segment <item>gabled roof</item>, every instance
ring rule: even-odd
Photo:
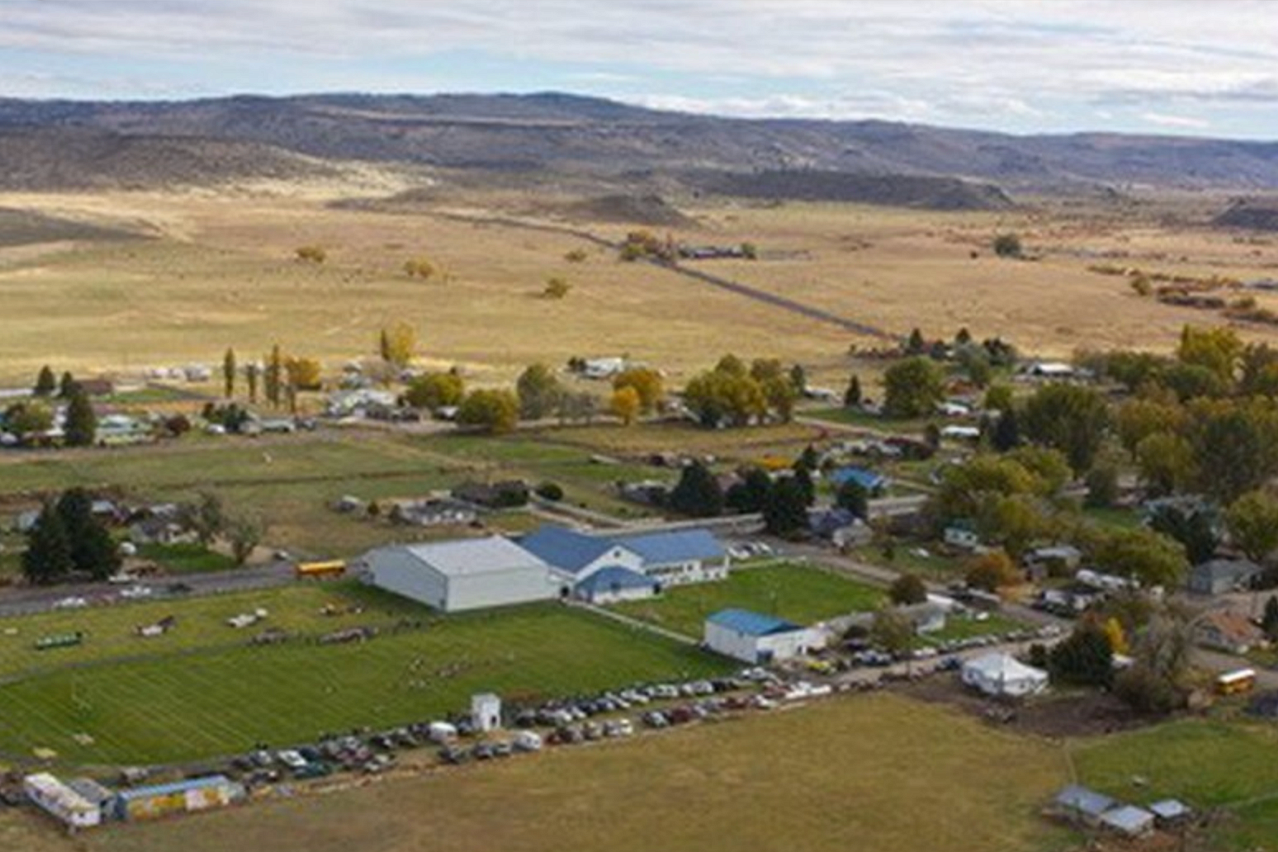
[[[548,568],[546,564],[536,556],[508,539],[500,536],[492,536],[487,538],[454,540],[404,546],[404,550],[420,562],[446,576],[462,576],[505,571],[520,568]]]
[[[1101,820],[1105,825],[1116,829],[1125,834],[1136,835],[1148,830],[1153,826],[1155,819],[1154,815],[1145,809],[1130,805],[1124,805],[1112,809],[1104,813]]]
[[[704,529],[682,530],[611,538],[611,542],[624,547],[640,555],[646,565],[656,565],[721,558],[725,555],[724,548],[711,532]]]
[[[606,592],[615,590],[641,588],[654,588],[658,585],[657,581],[638,572],[619,566],[607,566],[593,573],[576,585],[576,590],[592,595],[598,592]]]
[[[231,783],[227,777],[222,775],[215,775],[186,780],[151,786],[121,790],[117,795],[119,799],[126,801],[141,798],[148,798],[154,796],[161,796],[184,791],[224,786]]]
[[[841,486],[849,481],[854,481],[864,489],[873,490],[883,487],[886,483],[886,477],[874,471],[854,466],[847,466],[835,470],[828,474],[829,481],[836,486]]]
[[[726,609],[714,613],[707,618],[707,623],[712,623],[735,631],[745,635],[759,637],[800,630],[804,629],[796,624],[776,617],[739,609]]]
[[[575,574],[617,546],[617,542],[606,538],[592,537],[560,526],[546,525],[518,539],[518,544],[527,551],[555,568]]]
[[[1055,801],[1058,806],[1096,817],[1098,817],[1116,804],[1115,800],[1103,794],[1079,785],[1069,785],[1057,794]]]

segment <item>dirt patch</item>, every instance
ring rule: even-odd
[[[574,203],[563,208],[562,212],[571,218],[588,221],[680,228],[695,227],[696,222],[671,205],[659,196],[653,194],[639,195],[618,195],[603,196]]]
[[[1057,738],[1096,736],[1142,727],[1162,721],[1137,714],[1112,695],[1089,692],[1059,696],[1049,695],[1018,704],[990,699],[964,687],[956,676],[931,678],[895,686],[894,690],[919,700],[950,705],[995,724],[1024,733]]]

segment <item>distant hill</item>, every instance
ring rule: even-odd
[[[178,139],[200,139],[199,147],[159,158],[159,170],[180,176],[269,172],[287,174],[300,165],[285,158],[284,151],[333,160],[371,160],[512,173],[548,172],[602,176],[722,172],[756,176],[753,181],[725,178],[721,186],[798,192],[802,198],[821,193],[812,181],[828,179],[859,193],[857,181],[835,175],[900,175],[957,178],[1014,190],[1139,185],[1256,190],[1278,188],[1278,144],[1178,137],[1136,136],[1101,133],[1023,136],[880,121],[748,120],[650,110],[595,98],[546,93],[527,95],[384,95],[335,94],[273,98],[246,96],[179,102],[93,102],[0,100],[0,132],[97,131],[97,145],[122,138],[164,140],[148,144],[175,146]],[[20,162],[28,185],[59,177],[53,167],[31,168]],[[132,169],[117,168],[135,180],[156,181],[141,162]],[[270,149],[214,148],[214,142],[266,145]],[[928,195],[908,184],[878,194]],[[988,189],[978,189],[986,203],[999,203]],[[949,193],[941,192],[939,201],[952,204]],[[957,196],[972,200],[966,187]]]
[[[7,208],[0,208],[0,248],[52,242],[92,240],[116,240],[137,238],[142,235],[123,230],[98,226],[45,215],[32,211]]]
[[[695,222],[657,195],[633,195],[615,194],[592,198],[566,206],[560,212],[571,218],[589,221],[646,225],[654,227],[682,228],[692,226]]]
[[[722,172],[705,174],[692,181],[703,189],[720,194],[765,199],[792,199],[818,201],[838,201],[941,210],[991,210],[1011,208],[1012,200],[999,187],[946,177],[914,175],[881,175],[807,170],[803,171],[768,171],[745,174]]]
[[[141,136],[80,127],[0,128],[0,189],[24,191],[114,189],[123,188],[140,189],[184,185],[205,186],[241,179],[291,179],[337,175],[338,169],[310,158],[259,143],[180,136]]]

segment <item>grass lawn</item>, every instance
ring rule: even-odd
[[[1026,623],[992,612],[986,620],[977,620],[973,618],[952,616],[948,618],[944,629],[927,635],[922,639],[929,642],[941,642],[978,636],[1009,633],[1024,628]]]
[[[231,570],[237,567],[234,559],[224,554],[211,550],[197,543],[168,545],[156,543],[142,545],[138,550],[138,557],[158,563],[170,573],[198,573]]]
[[[1239,822],[1225,822],[1219,830],[1229,849],[1261,849],[1278,837],[1278,762],[1273,758],[1278,745],[1278,731],[1270,725],[1218,718],[1180,720],[1137,731],[1094,740],[1075,746],[1072,754],[1082,782],[1122,799],[1143,805],[1168,796],[1179,797],[1195,808],[1235,807]],[[1143,785],[1132,784],[1135,778],[1143,779]]]
[[[1139,512],[1129,508],[1088,508],[1083,510],[1083,515],[1104,527],[1123,529],[1135,529],[1142,526],[1142,518]]]
[[[855,549],[852,554],[853,558],[872,565],[877,565],[899,571],[913,573],[929,579],[944,582],[962,579],[966,568],[965,560],[960,557],[947,556],[939,552],[935,542],[899,542],[895,545],[893,559],[888,559],[878,547],[866,546]],[[925,557],[913,552],[919,548],[926,549],[929,555]]]
[[[807,852],[954,850],[958,852],[1022,852],[1062,848],[1069,836],[1038,817],[1038,809],[1068,778],[1060,751],[1041,740],[1011,736],[956,712],[884,693],[829,700],[797,711],[754,715],[741,721],[700,725],[595,747],[551,749],[534,756],[403,779],[324,796],[268,801],[193,818],[166,820],[87,833],[74,841],[90,852],[212,852],[228,848],[270,849],[274,852],[343,852],[354,849],[406,852],[427,848],[440,852],[603,850],[614,852],[795,849]],[[446,831],[437,819],[422,819],[423,810],[448,816]]]
[[[594,691],[648,680],[706,675],[730,669],[728,665],[697,650],[585,613],[550,604],[431,620],[423,629],[387,630],[366,644],[326,645],[300,641],[269,647],[234,647],[50,671],[0,685],[0,754],[27,755],[36,747],[52,748],[63,762],[82,764],[142,764],[195,760],[248,749],[254,742],[293,743],[361,725],[386,726],[428,719],[466,708],[473,692],[493,690],[507,697],[537,698]],[[330,619],[328,629],[377,621],[364,615]],[[81,733],[93,738],[91,745],[76,741]]]
[[[786,563],[767,566],[735,569],[723,582],[703,583],[667,589],[658,599],[619,603],[614,608],[626,614],[696,638],[702,637],[704,618],[720,609],[736,607],[774,615],[805,625],[838,615],[873,609],[885,596],[883,590],[825,570],[796,563]]]

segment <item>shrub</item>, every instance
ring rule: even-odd
[[[889,596],[893,603],[899,605],[906,605],[922,603],[927,600],[927,591],[925,583],[916,574],[904,573],[897,578],[890,587]]]
[[[1004,233],[996,236],[993,241],[992,246],[996,255],[1000,257],[1022,257],[1022,246],[1019,237],[1013,233]]]
[[[535,490],[536,494],[543,499],[555,502],[562,500],[564,496],[564,492],[562,487],[556,483],[548,481],[539,484]]]

